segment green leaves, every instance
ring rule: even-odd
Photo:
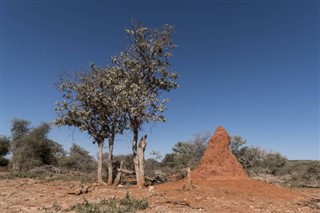
[[[12,152],[13,156],[12,160],[14,169],[22,170],[26,170],[31,169],[36,166],[40,166],[45,164],[50,165],[55,165],[57,162],[57,158],[62,154],[63,150],[62,145],[59,144],[49,139],[48,135],[51,129],[49,124],[43,123],[37,127],[33,128],[29,128],[30,122],[23,120],[19,120],[15,119],[12,123],[12,136],[19,134],[20,137],[14,137],[12,141]],[[24,134],[20,134],[22,131]]]
[[[64,92],[62,101],[57,101],[55,110],[58,112],[58,118],[53,122],[59,126],[64,125],[75,126],[81,131],[87,131],[94,140],[98,142],[103,142],[106,138],[110,138],[112,134],[118,133],[122,133],[126,126],[124,114],[121,108],[122,101],[118,95],[120,90],[123,90],[123,86],[119,82],[123,76],[117,70],[117,69],[109,67],[101,69],[91,65],[91,71],[87,74],[84,73],[76,74],[72,80],[63,80],[59,83],[59,87]]]
[[[0,158],[1,158],[7,155],[10,151],[10,138],[4,136],[0,136]]]
[[[164,25],[159,29],[152,29],[144,27],[141,23],[134,23],[132,29],[127,29],[126,32],[129,36],[130,46],[124,51],[117,56],[112,57],[112,64],[123,72],[127,78],[122,83],[126,88],[123,94],[125,111],[133,120],[137,117],[141,118],[141,123],[150,121],[159,122],[165,121],[165,117],[161,114],[166,110],[165,105],[168,101],[168,100],[160,96],[161,91],[169,92],[169,91],[178,87],[178,84],[174,81],[178,77],[177,73],[169,71],[169,58],[173,56],[170,50],[176,47],[172,41],[173,27],[169,25]]]
[[[116,56],[111,57],[110,66],[100,68],[91,63],[90,73],[78,73],[72,78],[66,78],[62,77],[60,82],[57,85],[59,90],[63,93],[62,100],[57,102],[55,109],[58,113],[58,117],[54,122],[57,126],[67,125],[76,127],[81,131],[86,131],[96,142],[101,143],[106,139],[114,138],[114,134],[121,134],[125,130],[130,127],[136,135],[135,143],[137,143],[138,137],[138,131],[145,122],[165,122],[166,119],[162,112],[165,112],[168,99],[164,98],[162,93],[176,89],[179,85],[174,81],[178,78],[178,74],[169,70],[172,51],[176,46],[172,42],[173,27],[169,25],[164,25],[158,29],[148,28],[139,23],[133,23],[132,28],[125,31],[129,42],[128,46]]]

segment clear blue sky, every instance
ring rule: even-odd
[[[168,94],[170,101],[166,114],[168,122],[143,127],[148,136],[147,157],[150,150],[158,150],[163,154],[168,153],[176,142],[191,139],[195,133],[206,131],[213,132],[218,125],[224,126],[231,135],[240,135],[247,139],[248,145],[259,146],[268,150],[280,151],[290,159],[320,159],[319,134],[319,36],[320,28],[319,1],[184,1],[153,1],[120,2],[112,1],[1,1],[1,103],[0,134],[9,136],[12,118],[21,118],[29,120],[35,125],[39,125],[41,121],[49,122],[55,119],[54,104],[61,96],[54,86],[59,72],[64,71],[72,72],[87,68],[92,61],[101,67],[109,62],[109,57],[121,51],[125,40],[124,29],[129,26],[132,17],[151,27],[158,27],[166,23],[174,25],[176,33],[174,39],[178,47],[174,53],[172,69],[179,72],[179,89]],[[74,142],[88,149],[95,156],[98,149],[87,136],[71,129],[54,127],[50,135],[52,139],[64,145],[67,150]],[[131,134],[127,134],[117,140],[115,152],[125,154],[130,153]]]

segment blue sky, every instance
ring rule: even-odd
[[[130,26],[130,21],[133,17],[149,27],[157,27],[167,23],[174,25],[176,33],[174,39],[178,47],[174,52],[172,69],[180,74],[179,83],[181,88],[166,95],[171,99],[166,112],[167,122],[154,125],[145,125],[144,130],[148,135],[147,157],[150,150],[159,150],[163,155],[169,152],[176,142],[191,139],[195,133],[206,131],[213,132],[218,125],[224,126],[231,135],[240,135],[247,139],[247,145],[259,146],[267,150],[279,151],[290,159],[320,159],[319,130],[319,58],[320,6],[318,1],[178,1],[171,2],[165,1],[121,1],[1,1],[1,100],[0,134],[9,136],[12,118],[21,118],[29,120],[35,125],[53,120],[56,116],[54,105],[61,95],[54,86],[60,72],[73,72],[87,69],[91,61],[102,67],[109,63],[109,57],[120,52],[125,41],[124,29]],[[88,149],[94,156],[97,152],[97,148],[86,135],[68,128],[53,128],[50,137],[68,149],[74,142]],[[127,133],[122,137],[118,137],[115,149],[116,154],[125,154],[130,153],[131,134]]]

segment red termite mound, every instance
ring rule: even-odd
[[[209,141],[208,146],[200,162],[199,166],[196,170],[192,172],[192,179],[197,180],[206,180],[229,179],[247,179],[248,176],[236,158],[229,149],[230,137],[226,130],[223,127],[219,126],[216,130],[214,134]]]

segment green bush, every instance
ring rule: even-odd
[[[103,200],[98,203],[89,203],[86,199],[84,203],[75,205],[69,209],[78,213],[130,213],[135,212],[138,210],[143,210],[148,208],[148,201],[145,199],[140,199],[142,200],[132,198],[130,197],[128,191],[126,195],[123,199],[110,198],[106,200]]]
[[[88,151],[81,147],[75,144],[72,144],[69,151],[66,156],[61,157],[58,162],[59,162],[59,166],[64,170],[69,171],[77,171],[86,173],[87,172],[94,172],[96,169],[96,163],[93,158],[89,153]]]
[[[7,167],[9,163],[9,160],[5,158],[1,158],[0,156],[0,167]]]
[[[9,173],[4,175],[0,175],[0,179],[9,179],[26,178],[43,179],[49,176],[47,174],[43,174],[42,172],[42,174],[35,172],[11,172]]]
[[[274,174],[278,174],[281,173],[281,168],[282,168],[286,165],[288,161],[286,157],[283,156],[279,153],[267,153],[264,158],[262,162],[262,163],[267,169],[268,173]]]

